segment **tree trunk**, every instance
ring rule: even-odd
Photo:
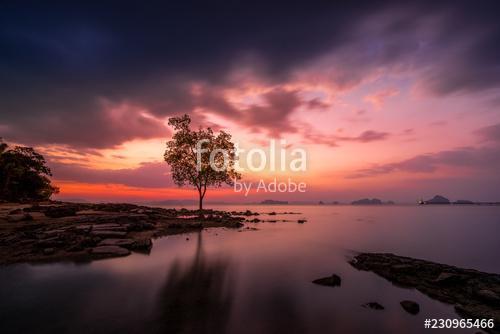
[[[200,190],[199,195],[199,211],[202,211],[203,209],[203,196]]]

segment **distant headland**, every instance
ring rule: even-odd
[[[435,195],[434,197],[428,200],[419,200],[418,203],[420,205],[500,205],[500,202],[475,202],[470,200],[466,200],[460,199],[452,202],[447,198],[443,196],[439,195]]]
[[[377,198],[371,198],[373,199],[365,198],[363,199],[362,199],[351,202],[352,205],[391,205],[396,204],[392,201],[388,201],[384,202],[381,200]]]

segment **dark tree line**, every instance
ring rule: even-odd
[[[46,166],[46,162],[43,156],[30,147],[15,146],[11,149],[0,137],[0,200],[13,201],[47,200],[53,194],[58,192],[58,188],[51,185],[50,176],[52,176],[50,169]]]

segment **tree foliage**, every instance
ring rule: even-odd
[[[0,139],[0,199],[10,201],[44,200],[49,199],[51,195],[58,192],[57,188],[51,185],[50,176],[52,176],[50,169],[46,166],[46,162],[43,156],[30,147],[17,146],[12,149]]]
[[[165,161],[170,165],[173,180],[176,185],[181,186],[189,185],[193,186],[197,189],[199,196],[199,209],[202,210],[203,206],[203,202],[208,186],[220,187],[224,184],[232,185],[234,179],[240,179],[241,175],[235,170],[236,152],[234,143],[231,140],[231,135],[223,131],[221,131],[216,135],[211,128],[204,129],[200,127],[197,131],[190,128],[191,119],[188,114],[180,117],[174,117],[169,119],[169,125],[172,126],[175,132],[171,140],[167,142],[167,147],[164,156]]]

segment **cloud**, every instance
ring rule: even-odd
[[[310,124],[305,123],[301,123],[298,132],[303,136],[304,142],[308,144],[323,145],[331,147],[338,147],[340,142],[349,142],[368,143],[376,141],[380,141],[388,139],[390,137],[390,133],[371,130],[367,130],[356,136],[341,136],[333,134],[326,134],[320,133],[314,129]]]
[[[212,87],[200,87],[199,91],[192,97],[193,108],[214,113],[236,122],[254,132],[267,132],[267,135],[278,137],[283,133],[293,133],[298,130],[290,118],[297,108],[302,106],[307,108],[311,106],[315,108],[325,107],[326,104],[319,101],[304,100],[299,94],[299,90],[289,90],[279,87],[273,88],[258,94],[254,97],[258,102],[249,103],[244,106],[237,106],[229,101],[228,97],[224,95],[223,90],[219,90]]]
[[[101,100],[97,102],[87,111],[82,110],[78,113],[60,112],[55,111],[33,116],[28,115],[20,116],[17,123],[11,125],[3,133],[7,141],[17,141],[34,145],[38,145],[58,143],[67,145],[84,150],[114,147],[128,140],[139,139],[145,139],[155,137],[167,137],[170,133],[162,121],[158,119],[139,106],[129,105],[125,103],[116,105],[108,101]],[[35,101],[32,108],[37,107]]]
[[[25,6],[12,2],[2,7],[0,15],[0,109],[2,113],[2,135],[21,142],[54,143],[93,148],[113,147],[127,140],[167,135],[160,122],[166,117],[187,113],[196,114],[203,122],[203,113],[196,108],[209,108],[250,128],[275,133],[282,125],[283,131],[296,131],[290,119],[299,104],[298,93],[285,87],[295,80],[324,81],[340,89],[350,89],[362,82],[384,74],[411,72],[424,90],[436,95],[483,92],[500,88],[500,43],[500,25],[497,18],[498,6],[495,2],[477,4],[465,1],[424,2],[409,5],[394,1],[373,1],[365,4],[314,4],[300,2],[290,6],[233,3],[222,8],[212,4],[202,5],[164,3],[161,7],[121,4],[119,17],[113,5],[87,3],[50,5],[37,3]],[[262,85],[272,92],[265,96],[266,104],[236,109],[220,92],[239,85],[245,86],[248,75],[235,80],[233,74],[247,65]],[[196,99],[191,89],[197,82],[214,91]],[[305,108],[318,109],[325,107],[316,100],[300,101]],[[109,105],[129,108],[120,116],[112,116]],[[383,103],[383,94],[370,100],[376,104]]]
[[[56,181],[67,181],[97,184],[119,184],[133,187],[150,188],[162,188],[175,187],[170,176],[170,170],[166,163],[162,162],[143,162],[137,168],[117,169],[95,169],[76,164],[72,164],[50,161],[48,164],[51,169]]]
[[[484,127],[477,130],[475,132],[482,140],[483,141],[488,142],[486,141],[492,142],[496,142],[500,143],[500,123],[493,125]]]
[[[487,170],[496,172],[500,167],[500,147],[496,146],[494,147],[478,147],[480,148],[468,147],[460,148],[432,153],[418,155],[409,159],[404,160],[397,162],[385,164],[377,164],[367,168],[359,169],[348,177],[355,178],[372,177],[396,172],[417,173],[433,173],[443,166],[454,167],[471,168],[484,171]]]
[[[389,88],[391,89],[387,89],[365,96],[364,100],[371,103],[376,109],[378,109],[382,108],[386,99],[395,96],[397,96],[400,92],[399,90],[394,88]]]
[[[387,139],[390,135],[390,134],[386,132],[381,132],[372,130],[363,131],[360,135],[352,137],[345,137],[341,136],[337,137],[338,140],[345,141],[351,141],[364,143],[368,143],[370,142],[383,140]]]

